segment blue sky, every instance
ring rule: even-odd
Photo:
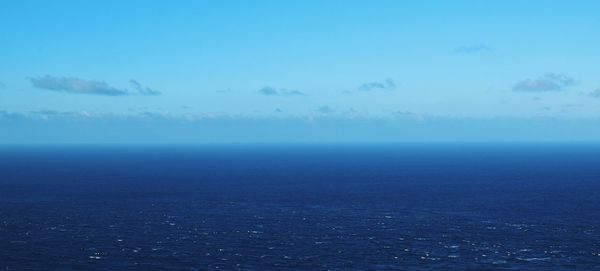
[[[202,1],[24,1],[3,1],[0,11],[0,125],[0,143],[50,143],[268,141],[400,141],[595,140],[600,138],[600,54],[599,1]]]

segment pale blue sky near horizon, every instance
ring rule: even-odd
[[[600,135],[600,53],[599,1],[510,1],[383,1],[36,1],[2,1],[0,5],[0,130],[0,143],[111,142],[278,141],[341,141],[464,140],[596,140]]]

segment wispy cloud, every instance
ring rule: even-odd
[[[524,92],[538,92],[559,91],[563,90],[568,87],[572,86],[576,84],[576,80],[573,78],[563,74],[549,73],[534,79],[527,79],[517,82],[513,87],[513,91]]]
[[[470,45],[465,45],[457,47],[454,50],[455,53],[462,54],[474,54],[483,52],[491,50],[491,48],[485,45],[481,44],[474,44]]]
[[[136,90],[136,92],[131,92],[126,89],[122,89],[111,86],[104,81],[88,80],[72,77],[55,77],[48,75],[37,78],[29,78],[29,80],[35,88],[67,93],[82,94],[104,95],[107,96],[119,96],[139,94],[140,95],[158,95],[160,93],[149,88],[143,86],[135,80],[131,80],[130,82]]]
[[[127,90],[113,87],[102,81],[87,80],[71,77],[54,77],[47,75],[48,76],[37,78],[28,78],[35,88],[63,92],[67,93],[88,94],[115,96],[125,95],[129,94]]]
[[[24,114],[13,112],[6,111],[4,110],[0,110],[0,120],[18,120],[25,119],[26,117]]]
[[[360,91],[364,91],[366,92],[370,91],[385,90],[395,90],[396,88],[396,83],[390,78],[388,78],[383,81],[379,81],[364,83],[360,85],[357,89]]]
[[[306,94],[302,92],[297,90],[277,89],[273,87],[264,87],[258,90],[261,94],[268,96],[306,96]]]
[[[335,112],[335,110],[329,106],[325,105],[326,106],[322,106],[318,108],[317,107],[317,112],[321,113],[322,114],[331,114]]]
[[[76,113],[74,112],[67,111],[49,110],[34,110],[36,111],[31,111],[27,112],[30,114],[37,115],[43,115],[62,116],[68,116],[73,115]]]
[[[161,92],[154,90],[148,87],[142,85],[137,81],[133,79],[131,79],[130,82],[138,92],[139,94],[143,95],[152,96],[161,95]]]
[[[0,120],[42,120],[44,121],[54,119],[71,120],[75,119],[80,120],[91,116],[87,111],[69,111],[47,110],[37,110],[21,112],[12,112],[0,110]]]
[[[600,88],[598,88],[589,93],[589,97],[590,96],[594,98],[600,98]]]

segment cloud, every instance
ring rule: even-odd
[[[516,83],[513,87],[513,91],[524,92],[538,92],[559,91],[563,90],[568,87],[575,85],[576,83],[575,79],[566,75],[562,74],[549,73],[535,79],[526,79]]]
[[[26,116],[25,115],[21,113],[11,112],[3,110],[0,110],[0,120],[21,120],[26,118]]]
[[[158,95],[161,93],[146,87],[143,87],[140,83],[134,80],[130,80],[130,82],[134,87],[137,92],[131,92],[126,89],[121,89],[110,86],[105,81],[88,80],[71,77],[55,77],[48,75],[38,78],[29,78],[29,80],[35,88],[67,93],[82,94],[104,95],[107,96],[116,96],[133,95],[137,94],[142,95]]]
[[[36,110],[35,111],[31,111],[27,112],[30,114],[37,115],[58,116],[68,116],[73,115],[76,113],[67,111],[49,110]]]
[[[396,85],[394,81],[392,79],[388,78],[381,82],[371,82],[362,84],[357,88],[359,91],[363,91],[368,92],[368,91],[387,90],[394,90],[396,89]]]
[[[272,87],[264,87],[258,90],[261,94],[268,96],[305,96],[307,95],[302,92],[297,90],[277,89]]]
[[[392,112],[392,115],[397,116],[410,116],[414,114],[410,111],[403,110],[400,110]]]
[[[466,45],[460,46],[454,49],[454,52],[460,54],[474,54],[483,52],[491,50],[492,49],[487,46],[482,44],[475,44],[471,45]]]
[[[220,93],[228,93],[233,92],[232,90],[228,88],[229,89],[223,89],[215,90],[215,92]]]
[[[600,98],[600,88],[598,88],[593,91],[589,93],[589,97],[590,96],[594,98]]]
[[[142,86],[139,82],[133,79],[131,79],[130,82],[134,87],[135,91],[136,89],[140,95],[152,96],[161,95],[161,92],[151,89],[152,88]]]
[[[128,90],[115,88],[102,81],[85,80],[72,77],[54,77],[47,75],[45,77],[35,78],[28,78],[34,87],[42,89],[62,92],[82,94],[91,94],[113,96],[129,95]]]
[[[334,113],[334,111],[332,107],[324,105],[326,106],[322,106],[317,109],[318,112],[322,114],[330,114]]]

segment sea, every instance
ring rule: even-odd
[[[115,145],[37,145],[0,147],[0,270],[600,270],[600,144],[576,143],[476,143],[296,144]]]

